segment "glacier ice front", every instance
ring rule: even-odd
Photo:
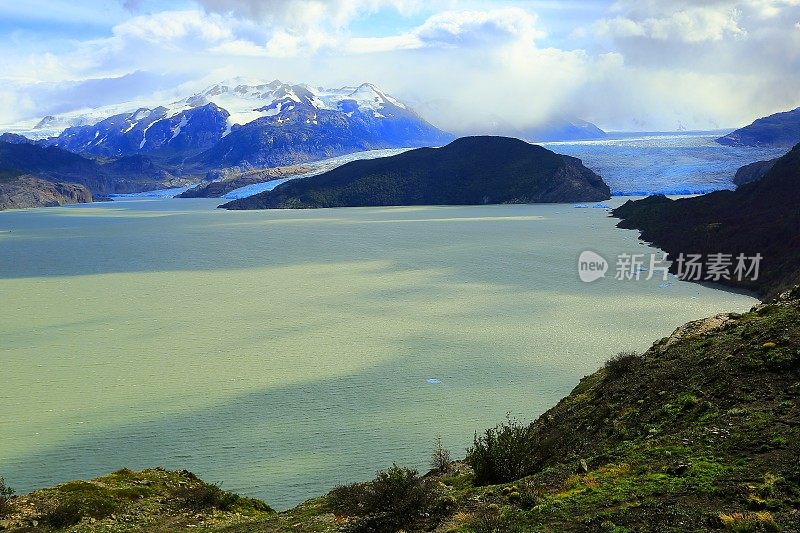
[[[770,159],[783,155],[785,149],[764,147],[736,147],[724,146],[716,142],[721,132],[710,133],[642,135],[618,134],[617,138],[587,141],[541,143],[545,147],[558,153],[579,158],[588,167],[603,177],[614,195],[645,196],[652,194],[685,195],[707,193],[717,190],[734,188],[733,177],[737,169],[744,165],[757,161]]]

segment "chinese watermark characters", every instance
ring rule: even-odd
[[[712,282],[733,281],[754,281],[758,279],[761,262],[763,258],[760,253],[751,256],[741,253],[737,255],[724,253],[702,254],[681,254],[674,259],[676,277],[684,281],[708,281]],[[623,253],[616,258],[614,279],[621,281],[658,279],[667,282],[671,263],[666,253],[633,254]],[[608,261],[597,253],[585,250],[578,258],[578,271],[580,280],[588,283],[604,277],[610,268]]]

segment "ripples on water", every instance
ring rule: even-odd
[[[575,263],[580,252],[588,248],[610,256],[626,251],[646,251],[633,232],[617,230],[604,209],[577,209],[564,205],[348,209],[305,211],[229,212],[215,209],[218,200],[144,200],[0,214],[0,318],[2,374],[0,425],[0,473],[20,492],[75,478],[89,478],[124,466],[188,468],[206,479],[285,508],[339,484],[367,478],[393,462],[425,469],[436,434],[460,457],[476,431],[493,425],[507,414],[531,420],[570,391],[579,379],[620,349],[642,349],[686,320],[749,307],[753,299],[679,282],[662,290],[658,281],[579,283]]]

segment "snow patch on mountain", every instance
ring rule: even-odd
[[[351,113],[356,109],[362,112],[372,114],[376,118],[384,118],[389,115],[381,111],[387,108],[409,109],[403,103],[371,84],[365,83],[357,87],[344,87],[336,89],[329,89],[301,84],[293,85],[276,80],[269,82],[245,78],[233,78],[211,86],[202,91],[165,105],[156,105],[139,102],[128,102],[90,109],[80,109],[62,114],[0,127],[0,131],[5,131],[20,134],[32,139],[42,139],[58,136],[68,128],[96,125],[112,116],[127,115],[122,133],[132,132],[145,121],[152,121],[154,112],[163,111],[162,119],[169,119],[189,110],[213,103],[230,114],[227,133],[236,125],[244,125],[263,117],[271,117],[293,110],[295,105],[303,105],[320,110],[330,110]]]

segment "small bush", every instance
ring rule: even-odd
[[[12,488],[6,485],[4,478],[0,477],[0,518],[7,516],[11,512],[11,507],[10,502],[15,492]]]
[[[435,441],[430,463],[430,467],[431,469],[440,473],[446,473],[451,462],[451,458],[450,451],[444,447],[442,440],[441,435],[438,435]]]
[[[43,521],[55,528],[64,528],[77,524],[84,518],[91,518],[102,519],[114,513],[118,506],[116,501],[103,489],[91,483],[85,482],[72,482],[59,487],[61,498],[58,504],[43,517]]]
[[[522,532],[523,530],[519,525],[515,523],[514,516],[509,512],[505,511],[496,505],[489,505],[478,510],[473,515],[467,526],[470,533],[513,533]]]
[[[531,450],[535,449],[532,426],[524,426],[508,417],[506,421],[491,429],[487,429],[483,435],[475,434],[473,446],[467,451],[466,462],[473,468],[475,475],[475,483],[480,485],[510,482],[531,474],[535,466]]]
[[[772,514],[766,511],[758,512],[732,513],[730,514],[720,513],[719,518],[725,528],[732,531],[740,533],[759,532],[759,531],[774,532],[780,531],[780,528],[773,518]]]
[[[428,529],[435,526],[448,511],[450,506],[439,490],[436,481],[421,478],[417,471],[394,465],[387,470],[379,472],[373,481],[338,487],[328,495],[327,505],[330,511],[351,518],[345,529],[351,532],[384,532],[388,533],[404,530]]]
[[[517,502],[518,507],[524,510],[532,510],[533,508],[541,503],[545,491],[541,488],[536,486],[532,483],[522,483],[519,489],[519,498]]]
[[[221,511],[232,511],[237,509],[267,512],[272,512],[271,508],[262,501],[243,497],[233,493],[223,490],[218,484],[197,482],[190,485],[182,486],[176,490],[176,496],[182,500],[185,507],[196,511],[203,511],[209,509],[217,509]]]
[[[633,351],[624,351],[617,354],[605,363],[605,367],[610,377],[617,378],[629,372],[641,359],[640,355]]]

